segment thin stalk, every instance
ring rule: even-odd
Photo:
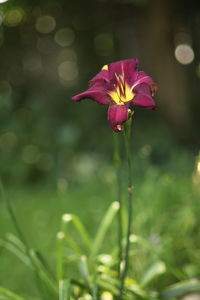
[[[3,184],[0,178],[0,188],[2,196],[3,199],[5,203],[9,214],[13,224],[19,237],[24,244],[26,248],[26,251],[29,257],[28,248],[29,250],[29,248],[25,238],[21,230],[16,217],[14,213],[13,209],[9,200],[7,196],[6,195]]]
[[[122,260],[122,254],[123,250],[122,245],[122,194],[121,175],[121,164],[120,145],[120,138],[119,133],[114,133],[114,147],[115,145],[114,152],[114,162],[116,170],[117,192],[117,202],[119,203],[118,218],[118,267],[117,265],[118,277],[120,281],[121,274],[120,272],[120,268]]]
[[[130,145],[130,138],[131,130],[132,118],[130,118],[127,122],[127,127],[125,131],[124,132],[124,140],[126,152],[128,171],[128,191],[127,208],[128,220],[127,227],[126,242],[124,258],[124,264],[123,269],[121,273],[120,283],[118,300],[121,300],[122,298],[124,288],[125,280],[127,273],[129,265],[129,259],[130,239],[131,232],[132,216],[132,195],[133,189],[132,168],[131,156]]]

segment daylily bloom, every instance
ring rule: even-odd
[[[72,100],[79,101],[86,98],[94,100],[99,103],[104,105],[109,104],[108,115],[108,120],[112,129],[117,132],[123,131],[123,124],[128,120],[129,116],[130,106],[140,106],[152,109],[156,109],[156,105],[152,97],[156,90],[156,85],[152,79],[152,78],[142,71],[137,71],[138,59],[134,57],[134,59],[125,60],[105,65],[102,69],[93,79],[89,81],[89,86],[88,90],[73,97]]]

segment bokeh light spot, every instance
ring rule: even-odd
[[[56,23],[55,19],[51,16],[41,16],[43,17],[39,17],[36,22],[36,28],[38,32],[46,34],[46,33],[50,33],[51,32],[55,29],[56,25]]]
[[[25,12],[20,8],[16,8],[12,9],[6,12],[5,16],[4,17],[4,21],[3,19],[4,24],[10,27],[14,27],[20,24],[25,16]]]
[[[102,34],[97,35],[94,40],[94,43],[97,54],[104,56],[111,55],[113,51],[114,44],[112,35],[108,33],[100,33]]]
[[[147,144],[143,146],[140,150],[140,155],[142,158],[146,158],[147,157],[151,154],[152,150],[152,147],[149,145]]]
[[[72,61],[63,61],[58,67],[58,74],[61,79],[65,81],[70,81],[75,80],[78,75],[78,68],[76,63]]]
[[[190,64],[194,59],[194,52],[191,46],[187,44],[180,44],[176,47],[175,52],[175,56],[178,62],[185,65]]]
[[[69,46],[74,42],[75,38],[75,34],[73,30],[69,28],[64,28],[60,29],[55,33],[55,37],[54,37],[57,44],[63,47],[68,46]]]
[[[3,3],[7,2],[9,0],[0,0],[0,4]]]
[[[101,300],[113,300],[113,297],[111,293],[107,291],[104,291],[101,296]]]

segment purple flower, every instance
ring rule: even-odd
[[[99,73],[90,81],[88,90],[73,97],[72,100],[79,101],[86,98],[94,100],[101,104],[109,104],[108,115],[108,120],[112,129],[117,132],[122,131],[123,129],[123,123],[125,123],[129,117],[129,107],[133,105],[140,106],[152,109],[157,109],[156,105],[152,97],[156,90],[156,85],[153,81],[152,78],[142,71],[137,71],[138,59],[134,57],[134,59],[125,60],[105,65]]]

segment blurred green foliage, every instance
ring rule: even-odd
[[[198,282],[187,281],[199,277],[199,216],[199,175],[198,166],[191,172],[184,172],[185,158],[179,158],[179,164],[181,171],[177,173],[169,170],[164,173],[161,169],[152,166],[146,169],[141,176],[137,176],[134,195],[134,233],[131,238],[131,245],[130,260],[131,264],[129,274],[130,278],[141,284],[140,288],[148,293],[147,297],[156,297],[168,287],[176,283],[183,282],[183,286],[174,286],[172,290],[166,290],[165,299],[167,299],[173,292],[176,300],[176,295],[181,295],[191,291],[199,291]],[[97,239],[97,228],[101,221],[103,213],[115,198],[115,171],[113,167],[101,165],[95,179],[91,173],[81,177],[83,181],[75,184],[67,184],[64,180],[59,183],[57,193],[54,187],[45,186],[42,188],[21,190],[15,189],[9,191],[8,196],[15,204],[15,211],[29,245],[43,254],[54,274],[56,273],[56,235],[61,243],[62,240],[61,232],[67,234],[63,252],[64,257],[62,275],[64,279],[82,279],[78,263],[83,255],[88,256],[88,250],[81,234],[76,232],[70,224],[71,216],[75,214],[81,218],[90,235]],[[36,287],[33,283],[34,278],[25,266],[14,256],[1,247],[0,284],[27,298],[31,296],[37,297]],[[114,260],[117,235],[117,223],[113,218],[112,225],[108,227],[106,235],[99,245],[97,254],[112,255]],[[4,204],[1,200],[0,220],[1,236],[5,236],[5,240],[9,242],[12,237],[7,232],[13,230]],[[15,264],[15,268],[11,274],[7,264]],[[93,262],[89,269],[93,278]],[[64,223],[59,227],[61,215]],[[76,244],[71,243],[73,238]],[[75,244],[77,249],[72,248]],[[108,286],[107,291],[111,291]]]
[[[148,283],[148,291],[163,291],[165,287],[184,280],[192,290],[194,282],[187,282],[192,278],[199,278],[199,182],[199,174],[194,167],[199,145],[199,35],[200,1],[195,2],[166,0],[144,1],[146,0],[52,1],[9,0],[0,4],[0,173],[7,189],[9,198],[13,200],[16,212],[29,244],[43,253],[49,264],[51,269],[55,271],[56,251],[55,238],[60,225],[60,219],[64,212],[78,215],[93,237],[105,210],[115,199],[115,175],[112,165],[113,157],[112,134],[107,121],[107,107],[101,106],[89,100],[82,103],[71,102],[71,96],[87,88],[87,83],[106,63],[136,56],[140,59],[140,67],[153,76],[159,87],[156,101],[160,111],[155,112],[136,109],[134,116],[133,133],[132,138],[135,188],[134,205],[134,235],[147,244],[147,248],[133,240],[130,277],[139,282]],[[27,298],[38,299],[34,278],[22,264],[11,254],[0,247],[0,284]],[[4,203],[0,201],[0,236],[8,240],[14,236],[7,234],[13,231]],[[116,244],[116,224],[114,223],[108,234],[104,251],[108,254],[110,249]],[[189,52],[195,55],[188,65],[183,63],[188,54],[175,54],[178,45],[189,45]],[[176,286],[164,294],[175,298],[182,287]],[[148,282],[152,270],[161,269],[160,275],[153,281]]]

